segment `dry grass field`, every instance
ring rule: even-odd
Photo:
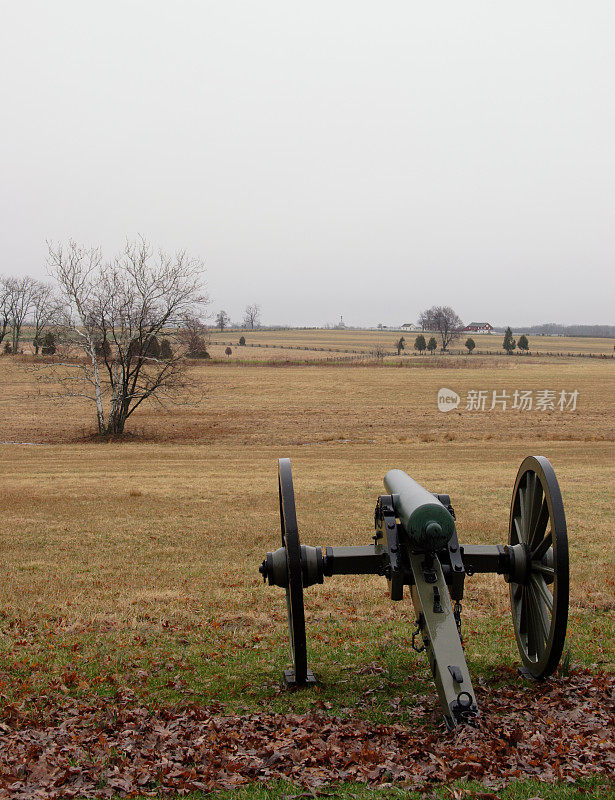
[[[551,458],[561,482],[569,518],[575,607],[613,611],[615,593],[613,543],[614,374],[611,362],[506,360],[488,364],[477,358],[463,368],[314,367],[198,366],[194,371],[204,393],[193,405],[163,410],[150,406],[134,416],[131,441],[105,444],[88,441],[92,410],[80,402],[67,405],[48,397],[49,387],[39,386],[26,364],[0,358],[0,424],[2,549],[5,572],[0,601],[7,617],[33,618],[50,614],[72,624],[134,626],[176,617],[191,625],[210,618],[267,628],[272,605],[281,600],[258,584],[256,568],[265,551],[277,545],[276,458],[292,457],[303,541],[315,544],[368,541],[372,512],[385,470],[398,465],[429,487],[451,493],[458,513],[460,536],[474,543],[505,540],[509,498],[517,467],[527,453],[541,453]],[[464,404],[446,415],[436,409],[436,393],[444,385],[464,397],[472,390],[579,390],[576,411],[467,411]],[[376,602],[380,614],[391,614],[375,582],[338,579],[309,592],[311,613],[325,615],[331,599],[368,620]],[[505,612],[508,603],[500,580],[477,577],[472,583],[470,613]]]
[[[212,329],[212,356],[224,357],[224,345],[218,343],[231,343],[233,351],[231,358],[315,358],[344,353],[370,353],[378,346],[388,353],[395,352],[395,341],[403,335],[406,341],[405,357],[419,357],[413,347],[418,332],[404,332],[397,330],[357,330],[295,329],[245,331],[233,329],[220,332]],[[561,354],[603,355],[614,356],[615,340],[607,338],[542,336],[529,336],[531,353],[536,354],[552,353]],[[464,334],[449,347],[452,354],[467,353],[463,346],[469,335],[474,339],[476,346],[474,357],[483,351],[504,353],[502,346],[503,334]],[[233,347],[243,334],[248,345],[260,345],[258,349]],[[296,348],[314,348],[313,352],[308,349],[297,352]],[[258,353],[259,348],[267,348],[267,353]]]
[[[410,718],[416,697],[432,696],[428,665],[408,647],[413,624],[410,601],[394,605],[386,598],[386,584],[379,578],[334,578],[306,592],[310,663],[322,682],[316,693],[280,694],[277,679],[288,662],[283,592],[263,585],[256,570],[266,551],[279,546],[276,473],[278,456],[292,458],[301,538],[308,545],[370,542],[374,505],[387,469],[401,467],[430,489],[451,493],[462,542],[506,542],[510,496],[517,468],[526,454],[544,454],[552,461],[561,484],[568,519],[571,554],[571,613],[568,647],[573,665],[615,671],[614,374],[612,361],[581,359],[426,359],[405,368],[384,365],[280,366],[204,363],[192,369],[202,393],[191,405],[162,409],[151,405],[136,413],[124,442],[99,442],[92,439],[92,410],[82,401],[67,404],[52,398],[50,386],[38,383],[29,359],[0,358],[0,543],[3,577],[0,587],[0,706],[25,708],[39,697],[109,695],[128,690],[145,703],[225,702],[229,708],[299,710],[324,703],[335,712],[361,700],[364,713],[379,719],[399,695]],[[487,681],[512,680],[499,671],[517,664],[506,586],[500,577],[477,576],[467,580],[464,621],[470,670]],[[471,390],[503,391],[578,390],[577,410],[466,410],[465,399]],[[445,415],[436,409],[437,390],[444,385],[463,398],[458,409]]]

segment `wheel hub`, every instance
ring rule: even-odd
[[[515,545],[507,545],[506,548],[509,558],[509,572],[507,578],[509,582],[526,585],[529,582],[531,573],[531,552],[529,546],[524,543],[519,543]]]
[[[270,585],[288,588],[288,568],[286,548],[281,547],[273,552],[268,552],[259,569],[264,581]],[[302,583],[304,588],[319,583],[323,583],[324,573],[324,562],[321,548],[300,545]]]

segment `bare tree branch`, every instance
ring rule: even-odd
[[[155,255],[145,239],[141,238],[127,243],[122,253],[111,262],[103,262],[99,248],[84,249],[71,241],[66,247],[49,245],[49,266],[61,289],[65,302],[63,326],[63,347],[82,352],[86,358],[74,363],[53,364],[55,380],[66,386],[66,368],[76,372],[92,387],[97,410],[98,431],[105,434],[122,434],[127,420],[142,403],[151,398],[176,396],[188,386],[185,377],[186,357],[191,354],[190,329],[198,322],[208,300],[202,289],[203,263],[180,251],[172,257],[160,251]]]
[[[252,329],[260,327],[260,306],[257,304],[252,304],[245,307],[244,315],[243,326]]]
[[[60,321],[62,310],[61,304],[55,296],[53,286],[47,283],[36,281],[32,295],[31,306],[32,322],[34,330],[33,335],[33,345],[37,356],[43,343],[43,338],[45,331],[51,327],[54,323]]]
[[[0,280],[0,345],[10,330],[11,311],[12,299],[12,292],[10,279],[2,277]]]
[[[437,331],[440,335],[442,344],[441,351],[446,351],[449,344],[454,340],[460,336],[463,328],[463,322],[450,306],[434,306],[422,313],[419,318],[419,324],[423,331]]]

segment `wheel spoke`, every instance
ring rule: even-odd
[[[546,642],[548,637],[548,629],[545,633],[544,621],[537,598],[532,588],[528,586],[527,588],[528,606],[530,610],[530,624],[528,632],[528,642],[531,637],[534,654],[537,660],[539,660],[545,649]]]
[[[531,561],[540,561],[546,554],[549,549],[553,543],[553,539],[552,532],[550,529],[547,534],[531,553]]]
[[[538,655],[537,632],[537,625],[535,617],[535,612],[532,600],[532,596],[527,586],[524,586],[524,596],[525,604],[527,607],[527,651],[528,657],[532,660],[537,660]]]
[[[522,596],[522,585],[520,584],[512,584],[514,585],[513,594],[513,599],[516,604],[518,604]]]
[[[549,614],[553,614],[553,597],[546,585],[544,578],[541,575],[531,574],[531,582],[539,596],[547,607]]]
[[[522,584],[521,587],[521,592],[519,608],[519,631],[521,635],[527,635],[527,606],[525,588]]]
[[[530,586],[530,592],[534,609],[534,615],[537,625],[537,631],[540,635],[538,641],[540,656],[543,653],[549,638],[550,628],[550,619],[544,605],[541,601],[536,591]]]
[[[518,543],[522,543],[523,539],[522,540],[521,525],[521,521],[520,517],[516,516],[518,517],[514,517],[514,526],[517,537],[517,541]]]
[[[532,548],[544,535],[549,521],[549,511],[546,497],[543,497],[539,511],[534,520],[528,541],[528,542]]]
[[[527,479],[527,493],[526,497],[527,507],[526,512],[527,516],[526,523],[526,532],[529,543],[529,538],[531,531],[533,518],[536,484],[536,473],[530,472]]]
[[[554,568],[543,565],[541,562],[536,562],[532,561],[532,572],[539,573],[543,576],[553,582],[555,576],[555,572]]]
[[[545,502],[542,485],[536,476],[533,499],[530,518],[530,523],[528,531],[528,542],[530,545],[536,536],[542,536],[544,533],[544,529],[537,535],[537,530]]]
[[[520,528],[520,542],[526,543],[527,539],[527,509],[526,488],[519,488],[520,516],[521,523]]]

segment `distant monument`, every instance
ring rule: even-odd
[[[345,329],[346,327],[345,322],[344,324],[343,318],[344,317],[340,316],[340,320],[338,324],[335,327],[335,329]]]

